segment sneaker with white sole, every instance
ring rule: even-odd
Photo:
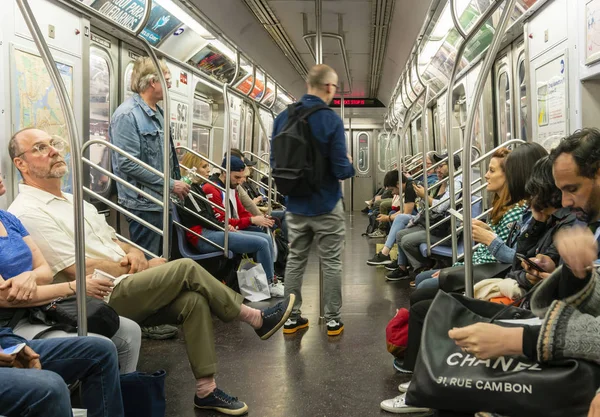
[[[205,398],[201,398],[196,395],[194,399],[194,404],[196,408],[214,410],[223,414],[230,415],[242,415],[247,413],[248,407],[244,402],[239,401],[237,397],[233,397],[227,394],[218,388],[217,388]]]
[[[368,265],[373,266],[383,265],[387,265],[392,263],[392,261],[389,255],[384,255],[380,252],[378,252],[374,257],[368,260],[367,263]]]
[[[328,336],[336,336],[340,335],[343,331],[344,330],[344,326],[342,322],[340,320],[336,320],[332,319],[327,322],[327,332]]]
[[[395,370],[403,374],[413,374],[413,371],[407,370],[409,369],[404,368],[404,361],[397,358],[395,358],[393,362],[393,366]]]
[[[382,231],[383,230],[378,229],[368,235],[369,238],[383,238],[387,237],[387,234]]]
[[[411,406],[406,404],[406,394],[404,393],[394,398],[382,401],[380,404],[381,409],[388,412],[398,414],[419,413],[423,413],[431,411],[427,408],[417,407]]]
[[[399,384],[398,389],[400,392],[405,393],[407,392],[410,386],[411,382],[412,381],[409,381],[401,384]]]
[[[276,298],[283,298],[284,296],[284,287],[283,283],[279,282],[275,283],[273,283],[269,284],[269,288],[271,296],[271,297]]]

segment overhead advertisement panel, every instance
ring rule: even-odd
[[[149,6],[149,0],[81,0],[82,3],[97,11],[120,26],[132,32],[137,31],[142,23],[146,12]]]
[[[150,16],[147,24],[141,32],[141,36],[154,46],[158,45],[164,38],[173,32],[177,28],[181,26],[182,22],[172,15],[165,9],[154,1]]]
[[[256,100],[260,100],[264,93],[264,88],[265,88],[264,84],[261,80],[257,79],[254,88],[250,94],[250,97]],[[252,87],[253,80],[253,76],[247,76],[241,83],[236,86],[237,90],[244,94],[248,94],[248,93]]]
[[[235,74],[236,63],[231,59],[211,44],[207,44],[188,61],[188,64],[197,68],[210,77],[215,79],[223,83],[229,83],[232,81]]]

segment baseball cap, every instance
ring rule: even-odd
[[[231,171],[234,172],[239,172],[244,170],[246,166],[243,161],[239,158],[234,156],[231,156],[230,161],[231,167]],[[227,162],[226,158],[224,158],[221,165],[222,168],[226,168],[226,164]]]
[[[439,162],[443,159],[448,157],[448,153],[439,154],[437,153],[432,153],[432,157],[435,163]],[[455,154],[453,160],[454,158],[454,168],[456,169],[460,168],[461,164],[460,158],[458,154]]]

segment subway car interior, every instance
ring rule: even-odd
[[[86,213],[95,208],[121,243],[142,252],[150,263],[163,257],[169,264],[188,257],[225,285],[240,292],[240,267],[249,259],[231,251],[236,231],[231,222],[239,216],[233,191],[234,158],[225,157],[240,149],[249,185],[258,193],[252,204],[281,230],[265,230],[272,252],[269,285],[280,285],[286,297],[244,301],[244,305],[266,311],[287,297],[286,255],[298,234],[284,232],[288,199],[277,188],[271,146],[277,133],[276,117],[307,95],[307,81],[315,64],[326,64],[337,73],[336,92],[329,106],[343,123],[346,149],[355,174],[340,182],[345,231],[341,260],[341,332],[329,334],[325,298],[328,250],[319,240],[312,245],[302,284],[302,313],[311,322],[307,329],[277,332],[266,342],[241,320],[224,320],[216,311],[206,325],[214,332],[217,386],[247,404],[247,410],[203,409],[190,401],[200,381],[189,356],[206,354],[201,347],[191,347],[183,312],[165,324],[139,323],[143,332],[137,370],[149,374],[164,369],[164,413],[150,415],[179,417],[245,414],[263,417],[438,415],[433,404],[410,404],[397,390],[412,377],[389,351],[392,319],[412,304],[415,276],[426,270],[445,268],[464,261],[464,297],[474,297],[473,260],[481,242],[471,240],[477,224],[462,218],[492,222],[496,200],[490,191],[492,161],[527,144],[539,144],[547,153],[578,129],[600,127],[600,25],[600,0],[8,0],[2,2],[3,25],[0,31],[0,77],[4,92],[0,97],[0,173],[7,192],[0,199],[0,210],[12,212],[24,179],[15,160],[28,157],[24,148],[16,156],[8,151],[12,136],[26,128],[37,128],[51,137],[45,156],[62,139],[68,173],[61,178],[62,192],[73,196],[73,225],[69,227],[77,288],[90,286],[86,240],[94,239]],[[162,96],[157,105],[164,111],[159,127],[141,133],[149,149],[133,154],[134,145],[121,146],[115,135],[131,141],[114,120],[124,104],[142,100],[137,63],[147,56]],[[412,219],[422,216],[426,238],[416,247],[423,265],[403,269],[394,238],[389,246],[391,216],[379,211],[385,199],[400,213],[416,200]],[[197,217],[172,188],[173,180],[195,184],[198,176],[221,196],[191,194],[215,211],[224,240],[212,240],[185,223],[185,211]],[[139,185],[114,169],[116,161],[124,160],[158,179],[154,188]],[[122,189],[158,208],[159,226],[140,215],[139,208],[122,203]],[[132,221],[157,243],[157,251],[139,243],[132,232]],[[89,331],[84,313],[78,316],[77,334],[84,337]],[[73,408],[85,408],[76,388],[70,385]],[[446,200],[424,198],[432,190],[446,190]],[[458,215],[437,216],[436,206],[443,205]],[[85,307],[85,292],[77,291],[78,307]],[[554,416],[586,416],[563,409]],[[405,179],[388,184],[391,172]],[[149,116],[158,110],[141,106]],[[414,380],[425,354],[421,351]],[[523,416],[523,411],[496,415]],[[443,236],[433,230],[447,228]]]

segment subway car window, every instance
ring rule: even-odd
[[[357,167],[359,172],[363,174],[367,174],[369,170],[370,148],[370,135],[364,132],[360,132],[358,136],[358,162]]]
[[[527,117],[528,113],[528,94],[527,90],[525,57],[522,54],[519,59],[518,68],[517,67],[518,76],[519,88],[518,86],[519,98],[518,104],[519,108],[519,131],[520,139],[527,141],[527,125],[528,121]]]
[[[512,110],[511,95],[511,88],[509,75],[506,71],[502,71],[499,77],[498,86],[498,99],[499,109],[498,107],[500,142],[502,143],[508,140],[512,139],[512,119],[511,114]]]
[[[92,48],[90,58],[90,139],[99,139],[108,141],[108,129],[110,121],[110,92],[111,78],[110,67],[107,56],[101,51]],[[94,144],[90,146],[90,159],[92,163],[97,164],[103,168],[110,171],[111,166],[110,159],[110,150],[105,146],[98,144]],[[90,188],[94,191],[100,194],[105,194],[110,187],[111,180],[108,176],[96,169],[90,167]]]

